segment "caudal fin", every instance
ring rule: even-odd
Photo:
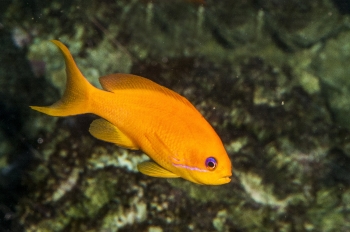
[[[33,109],[46,114],[53,116],[65,116],[81,114],[88,113],[90,112],[89,101],[91,93],[94,87],[87,81],[78,68],[71,54],[68,49],[64,44],[57,40],[52,40],[53,43],[59,48],[63,55],[65,60],[66,68],[66,73],[67,77],[66,88],[64,93],[61,99],[52,105],[47,107],[33,106],[29,106]]]

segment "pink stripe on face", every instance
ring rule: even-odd
[[[172,163],[172,165],[176,167],[183,168],[190,170],[202,172],[208,172],[208,170],[202,169],[195,167],[184,165],[180,164],[176,164]]]

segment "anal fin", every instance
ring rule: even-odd
[[[101,118],[102,119],[97,119],[93,121],[90,125],[89,132],[96,138],[105,141],[113,143],[121,147],[127,148],[129,149],[138,150],[139,148],[132,140],[115,126],[111,123],[106,120]]]
[[[165,169],[154,162],[152,161],[146,161],[137,165],[138,170],[142,173],[146,175],[154,177],[169,178],[176,178],[181,177]]]

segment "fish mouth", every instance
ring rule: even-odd
[[[227,183],[231,181],[231,178],[232,174],[229,175],[225,176],[224,176],[218,179],[222,182]]]

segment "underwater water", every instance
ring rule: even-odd
[[[6,0],[0,2],[0,231],[145,231],[149,232],[186,231],[350,231],[350,5],[347,1],[333,0],[263,0],[116,0],[36,1]],[[64,91],[66,77],[64,59],[57,49],[49,40],[60,40],[68,47],[81,71],[90,83],[100,88],[98,77],[113,73],[130,73],[142,76],[173,90],[185,97],[198,109],[213,127],[221,139],[232,163],[233,176],[230,183],[216,186],[196,184],[182,178],[172,179],[150,177],[139,172],[136,166],[149,158],[140,151],[128,150],[94,138],[89,132],[89,124],[98,117],[91,114],[66,117],[52,117],[30,109],[30,105],[48,106],[58,100]]]

